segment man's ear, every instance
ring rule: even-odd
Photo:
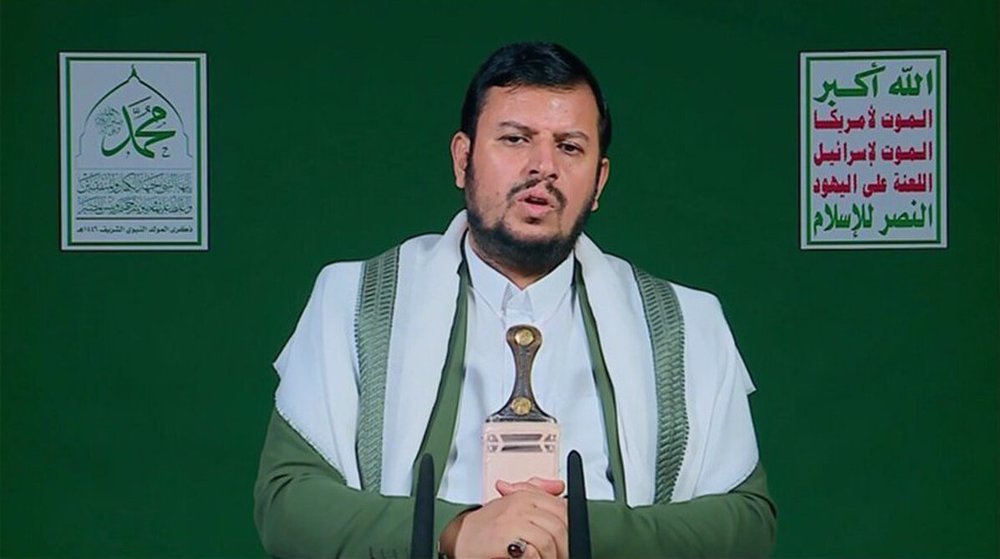
[[[599,203],[599,199],[601,196],[609,177],[610,167],[610,161],[607,157],[603,157],[598,167],[597,178],[596,193],[591,210],[594,211],[598,209]]]
[[[467,134],[459,130],[453,135],[450,147],[456,186],[461,189],[464,189],[465,183],[466,170],[469,163],[469,156],[471,145],[471,141]]]

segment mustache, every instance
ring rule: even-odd
[[[566,198],[564,194],[549,181],[539,177],[534,177],[525,180],[517,184],[507,193],[507,202],[512,204],[516,196],[522,192],[535,186],[540,183],[545,182],[545,189],[557,202],[560,210],[566,205]]]

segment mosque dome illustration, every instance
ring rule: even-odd
[[[152,169],[192,168],[189,138],[182,118],[172,103],[151,85],[141,79],[133,65],[127,79],[114,87],[98,100],[88,113],[77,146],[77,166],[89,168],[107,168],[140,167]]]

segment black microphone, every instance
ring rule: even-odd
[[[591,559],[592,555],[584,476],[581,455],[574,449],[569,453],[567,463],[568,528],[569,548],[569,558],[574,559]]]
[[[431,559],[435,556],[434,533],[434,506],[435,502],[434,479],[434,465],[432,455],[425,454],[421,459],[415,493],[412,535],[411,539],[410,554],[411,559]]]

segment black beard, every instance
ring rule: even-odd
[[[515,271],[521,275],[532,276],[541,276],[547,274],[567,258],[573,249],[588,220],[596,193],[596,186],[585,206],[566,236],[557,235],[551,239],[528,240],[517,238],[502,220],[491,226],[486,225],[478,208],[472,200],[476,185],[470,157],[465,176],[465,199],[469,228],[477,247],[483,252],[484,259],[498,267]],[[537,179],[515,186],[507,195],[508,205],[517,193],[542,181]],[[565,206],[565,197],[549,183],[547,188],[560,204],[560,209]]]

